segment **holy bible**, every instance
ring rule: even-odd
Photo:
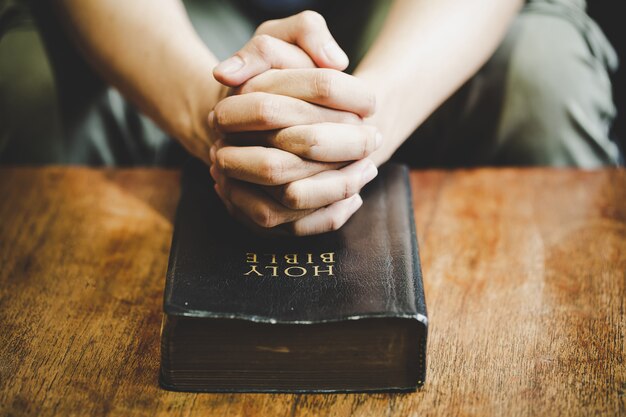
[[[363,205],[340,230],[310,237],[268,237],[255,234],[231,218],[214,192],[208,170],[197,163],[186,167],[182,180],[182,193],[177,211],[164,296],[164,316],[161,334],[161,358],[160,383],[163,388],[179,391],[215,392],[332,392],[411,391],[424,384],[426,364],[427,318],[407,167],[391,164],[381,167],[379,176],[362,191]]]

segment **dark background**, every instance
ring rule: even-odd
[[[614,125],[614,130],[613,135],[617,138],[623,153],[626,149],[626,111],[625,76],[626,55],[624,37],[626,39],[624,14],[619,11],[624,7],[623,3],[616,1],[602,0],[588,0],[588,12],[593,19],[598,23],[613,45],[620,59],[620,67],[616,74],[612,75],[614,98],[618,111],[617,119]]]
[[[618,110],[617,118],[613,127],[612,137],[617,141],[622,150],[622,154],[626,154],[626,53],[625,46],[626,32],[624,28],[623,13],[620,13],[621,6],[619,2],[613,1],[588,0],[588,11],[592,18],[598,23],[613,45],[620,59],[620,67],[616,73],[611,75],[615,102]],[[36,101],[36,95],[33,91],[43,89],[31,80],[27,79],[28,74],[22,74],[22,79],[12,85],[20,87],[24,84],[32,87],[33,96],[19,97],[25,101],[30,100],[35,107],[46,119],[39,123],[33,123],[28,118],[16,116],[20,107],[20,103],[8,103],[9,109],[16,110],[4,114],[0,113],[0,128],[5,121],[12,119],[23,131],[25,137],[37,137],[38,125],[50,125],[57,128],[54,118],[52,103]],[[22,2],[0,0],[0,37],[15,24],[20,24],[23,20],[31,20],[24,7],[15,7]],[[3,156],[9,160],[13,160],[7,148],[0,153],[0,165],[3,161]],[[28,57],[13,56],[11,60],[15,59],[24,61],[28,65]],[[333,7],[340,7],[344,2],[330,2]],[[44,5],[49,2],[33,2],[39,4]],[[77,78],[71,80],[74,84],[78,82]],[[2,138],[0,138],[0,152],[2,147]],[[42,148],[44,155],[47,148]],[[365,10],[364,6],[358,10]],[[29,144],[24,142],[23,147]],[[7,133],[1,130],[2,134]],[[46,158],[45,154],[42,158]]]

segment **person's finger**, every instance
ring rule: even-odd
[[[295,154],[307,159],[324,162],[352,161],[365,158],[382,145],[382,135],[374,126],[364,125],[349,125],[333,123],[321,123],[317,124],[294,126],[270,132],[246,132],[229,134],[223,139],[229,144],[242,146],[250,146],[255,145],[273,147]]]
[[[377,176],[377,169],[374,163],[368,159],[363,159],[338,170],[324,171],[306,178],[294,181],[281,186],[269,186],[264,189],[283,205],[294,210],[311,209],[323,207],[348,198],[359,192],[363,186]]]
[[[231,57],[222,62],[214,68],[213,74],[217,81],[232,88],[238,86],[251,78],[272,68],[278,69],[289,68],[315,68],[315,64],[305,51],[297,46],[266,34],[260,34],[255,36],[240,50]]]
[[[349,198],[332,204],[326,207],[321,208],[306,216],[287,225],[288,229],[294,234],[300,236],[323,233],[337,230],[359,209],[363,202],[358,193]]]
[[[352,112],[364,117],[370,116],[374,113],[376,99],[374,93],[367,87],[363,81],[351,75],[331,69],[291,69],[267,71],[249,80],[240,87],[239,93],[263,92],[293,97],[330,108]]]
[[[308,10],[283,19],[266,21],[258,27],[256,34],[266,34],[293,44],[298,46],[304,50],[313,60],[318,67],[342,70],[346,69],[349,63],[348,57],[335,40],[331,34],[322,15],[313,11]]]
[[[218,167],[224,174],[232,178],[256,184],[267,185],[280,185],[313,175],[325,170],[340,168],[344,163],[327,163],[305,160],[291,153],[279,149],[254,146],[244,147],[226,146],[222,147],[216,146],[211,153],[212,163]]]
[[[298,125],[328,122],[355,124],[363,124],[362,119],[354,113],[330,109],[290,97],[259,92],[227,97],[220,101],[209,115],[208,120],[210,127],[224,133],[233,132],[249,131],[272,130]]]
[[[302,210],[295,213],[301,214],[306,213],[302,217],[289,223],[281,223],[265,209],[255,210],[246,196],[240,196],[235,188],[235,198],[243,198],[243,204],[236,205],[231,202],[233,195],[233,189],[227,186],[226,190],[230,190],[228,196],[224,188],[224,179],[213,173],[218,179],[215,185],[215,190],[225,205],[230,214],[249,227],[258,232],[268,232],[278,234],[287,233],[302,236],[327,232],[339,229],[358,209],[363,204],[360,196],[356,194],[349,198],[332,204],[326,207],[316,210]]]
[[[259,227],[266,228],[270,228],[299,219],[313,212],[313,210],[296,210],[290,209],[273,200],[259,188],[243,182],[230,179],[224,175],[215,166],[211,166],[211,174],[219,186],[220,196],[226,203],[227,207],[231,204],[231,210],[234,208]]]
[[[214,189],[224,204],[230,215],[249,229],[261,235],[290,235],[289,231],[284,227],[281,226],[269,229],[263,228],[257,225],[245,215],[245,214],[226,199],[218,183],[214,183]]]

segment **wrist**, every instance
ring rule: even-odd
[[[203,47],[202,54],[196,53],[194,60],[190,57],[186,60],[191,64],[185,74],[180,74],[178,78],[178,103],[175,108],[167,106],[173,113],[176,125],[176,138],[182,141],[200,141],[212,144],[215,141],[208,126],[208,116],[215,106],[226,94],[226,88],[213,77],[212,70],[217,61],[208,50]]]
[[[376,96],[376,112],[370,117],[365,119],[365,123],[376,127],[383,137],[383,142],[382,146],[370,155],[370,159],[378,166],[387,161],[405,140],[407,136],[401,128],[402,124],[398,117],[400,113],[397,107],[403,101],[395,98],[392,93],[393,89],[386,81],[385,79],[380,77],[374,72],[359,71],[358,67],[354,74],[354,76],[364,81],[371,86]]]
[[[220,100],[227,96],[228,91],[228,87],[224,86],[216,81],[208,70],[204,73],[206,78],[196,83],[191,82],[187,84],[187,87],[192,87],[185,95],[183,105],[179,107],[182,111],[178,113],[178,120],[180,123],[180,133],[176,134],[175,138],[186,148],[188,152],[204,161],[207,165],[211,165],[210,154],[211,147],[216,143],[218,139],[215,132],[209,125],[209,115]]]
[[[178,138],[182,141],[193,141],[206,143],[209,147],[217,140],[209,126],[208,121],[208,116],[218,102],[227,95],[228,88],[217,82],[213,77],[209,69],[203,74],[203,78],[186,84],[187,89],[184,100],[183,110],[179,115],[183,130]]]
[[[216,141],[208,124],[208,116],[217,103],[226,95],[227,88],[216,81],[212,74],[212,69],[216,64],[217,60],[204,47],[203,50],[196,50],[196,59],[192,61],[189,57],[185,57],[185,61],[190,65],[185,66],[183,71],[179,71],[176,76],[163,83],[160,91],[154,119],[191,154],[209,164],[211,146]]]

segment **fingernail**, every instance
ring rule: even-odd
[[[378,149],[382,144],[383,138],[381,133],[379,132],[377,132],[375,136],[375,148]]]
[[[343,67],[347,66],[349,62],[349,58],[345,53],[333,39],[325,44],[323,48],[324,52],[328,59],[337,65]]]
[[[363,170],[362,173],[362,184],[365,184],[372,180],[377,174],[377,169],[374,163],[370,161]]]
[[[216,148],[214,144],[210,149],[210,160],[212,164],[214,164],[216,160]]]
[[[220,63],[215,69],[215,71],[221,72],[225,74],[231,74],[236,72],[244,66],[244,62],[243,59],[236,55],[235,55]]]
[[[215,112],[213,111],[209,112],[208,121],[209,126],[211,129],[215,129]]]

